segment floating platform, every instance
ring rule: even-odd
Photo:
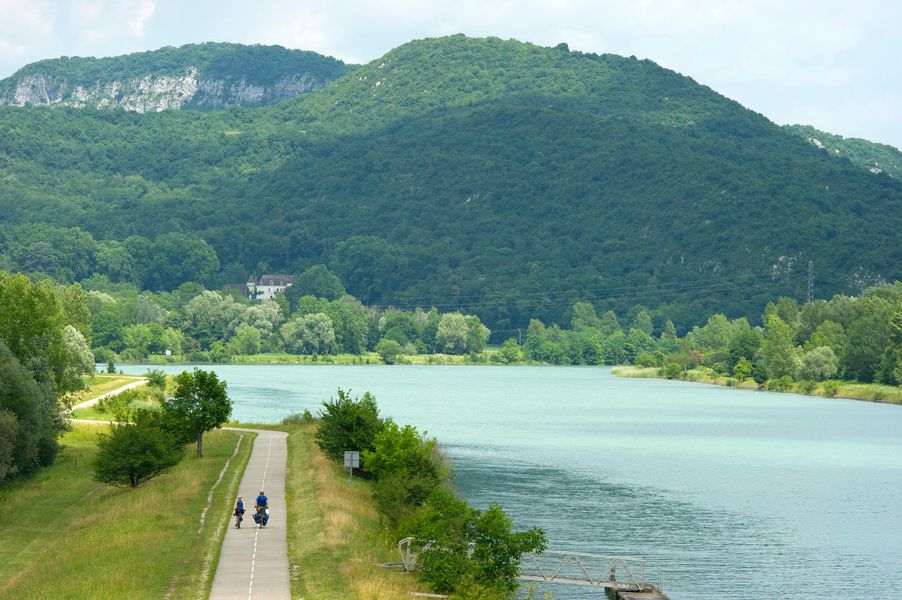
[[[621,590],[615,591],[611,589],[608,593],[608,597],[617,600],[670,600],[668,596],[653,585],[650,585],[642,591],[625,591]]]

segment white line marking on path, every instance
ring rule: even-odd
[[[252,557],[249,587],[248,599],[251,600],[253,593],[253,589],[255,565],[255,561],[257,549],[257,545],[260,526],[258,525],[255,532],[254,548]],[[265,490],[265,483],[269,465],[273,440],[275,436],[270,436],[270,440],[268,448],[267,458],[261,483],[260,488],[261,492]]]

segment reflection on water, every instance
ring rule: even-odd
[[[340,387],[375,393],[383,414],[427,430],[439,439],[454,464],[458,489],[475,506],[501,503],[519,527],[545,527],[552,548],[644,557],[651,573],[663,568],[666,589],[673,600],[846,598],[852,589],[867,589],[867,598],[902,600],[902,407],[739,390],[666,381],[617,379],[602,369],[538,367],[273,367],[215,366],[215,370],[227,380],[238,420],[274,421],[305,409],[314,411]],[[600,589],[553,587],[555,599],[602,598]],[[142,373],[147,367],[129,367],[127,372]]]

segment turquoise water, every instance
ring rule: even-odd
[[[665,589],[672,599],[813,599],[861,597],[902,600],[902,407],[852,401],[750,391],[679,382],[615,378],[606,369],[566,367],[290,366],[214,366],[210,367],[227,380],[236,418],[243,421],[275,421],[306,408],[313,411],[340,386],[355,393],[374,392],[383,414],[436,435],[453,461],[459,491],[476,507],[500,502],[520,527],[545,527],[552,548],[640,556],[665,572]],[[601,598],[597,591],[549,587],[558,598]],[[147,367],[131,366],[125,372],[144,373]]]

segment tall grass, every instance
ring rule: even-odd
[[[621,365],[612,368],[611,373],[616,376],[632,378],[656,378],[661,376],[661,370],[656,367],[641,367],[637,366]]]
[[[62,439],[65,447],[55,464],[30,477],[0,487],[0,501],[8,514],[0,535],[0,598],[68,598],[84,600],[114,598],[185,598],[206,597],[212,576],[204,570],[206,557],[212,549],[217,553],[227,519],[240,474],[249,457],[251,444],[246,442],[232,463],[223,484],[217,486],[205,526],[198,535],[199,517],[207,502],[208,493],[234,449],[239,436],[228,432],[209,432],[203,458],[187,458],[174,469],[134,490],[113,488],[93,481],[91,461],[96,453],[94,436],[106,426],[78,425]]]
[[[327,459],[314,443],[313,434],[315,426],[311,424],[293,428],[288,439],[289,457],[289,471],[286,489],[289,508],[289,560],[292,571],[292,598],[387,600],[409,597],[409,592],[419,589],[416,580],[411,576],[377,567],[377,563],[399,562],[395,546],[398,540],[390,540],[385,535],[373,506],[369,482],[357,479],[349,486],[347,472]]]
[[[840,381],[838,387],[837,396],[842,397],[860,399],[876,402],[895,404],[902,404],[902,386],[893,386],[881,384],[869,383],[848,382]]]

